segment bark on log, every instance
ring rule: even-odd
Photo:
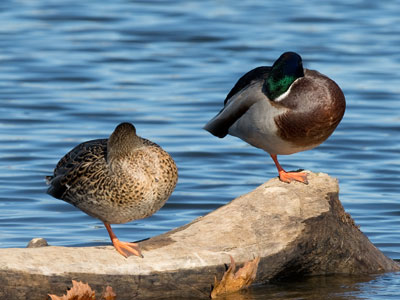
[[[148,299],[173,297],[208,298],[215,275],[220,279],[225,269],[225,265],[230,262],[229,253],[239,265],[257,256],[261,257],[255,282],[265,282],[272,279],[301,275],[315,275],[341,273],[354,274],[367,274],[400,270],[399,265],[382,254],[357,227],[351,217],[344,210],[338,198],[339,187],[336,180],[325,174],[309,173],[309,185],[295,182],[288,184],[280,182],[276,177],[249,193],[239,197],[226,205],[182,227],[140,243],[144,258],[132,257],[125,259],[110,246],[76,248],[51,246],[39,248],[11,249],[0,249],[0,299],[45,299],[48,293],[62,295],[70,287],[72,279],[88,283],[99,294],[108,284],[115,290],[118,300],[129,299]]]

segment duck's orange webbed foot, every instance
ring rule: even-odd
[[[279,177],[281,181],[289,183],[294,180],[295,181],[301,182],[305,184],[308,184],[307,175],[307,173],[303,172],[287,172],[283,170],[280,170],[279,173]]]
[[[122,255],[127,258],[133,255],[138,256],[143,258],[143,255],[142,255],[138,244],[120,241],[113,232],[109,223],[104,222],[104,224],[109,234],[111,240],[116,250]]]
[[[278,161],[277,157],[278,156],[274,154],[270,154],[270,155],[274,162],[278,170],[280,180],[284,182],[289,183],[294,180],[295,181],[301,182],[305,184],[308,184],[307,175],[307,173],[303,172],[286,172],[281,166]]]
[[[113,239],[112,242],[116,250],[122,255],[127,258],[128,257],[133,255],[138,256],[143,258],[143,255],[142,255],[139,247],[138,244],[134,243],[124,242],[117,239]]]

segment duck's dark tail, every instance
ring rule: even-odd
[[[63,199],[63,196],[67,189],[68,189],[68,185],[65,184],[61,182],[63,178],[63,176],[47,176],[45,177],[47,185],[49,185],[48,189],[47,189],[46,193],[58,199]]]
[[[220,118],[221,111],[220,113],[207,123],[203,128],[215,136],[221,138],[225,137],[228,133],[228,132],[230,125],[228,126],[227,120],[223,119],[225,118]]]
[[[45,176],[46,184],[49,185],[51,184],[51,180],[55,177],[53,176]]]

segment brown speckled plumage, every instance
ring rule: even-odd
[[[99,219],[106,223],[123,223],[150,216],[162,207],[173,191],[177,183],[178,175],[176,166],[169,154],[156,144],[137,135],[134,126],[129,123],[120,123],[108,139],[100,139],[88,141],[78,145],[61,159],[54,170],[54,175],[47,178],[50,186],[47,193],[74,205],[89,215]]]

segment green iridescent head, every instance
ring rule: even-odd
[[[304,73],[301,56],[294,52],[284,52],[275,62],[272,67],[269,75],[264,84],[265,91],[267,95],[270,100],[274,100],[287,91],[291,85],[296,79],[300,77],[304,77]]]

